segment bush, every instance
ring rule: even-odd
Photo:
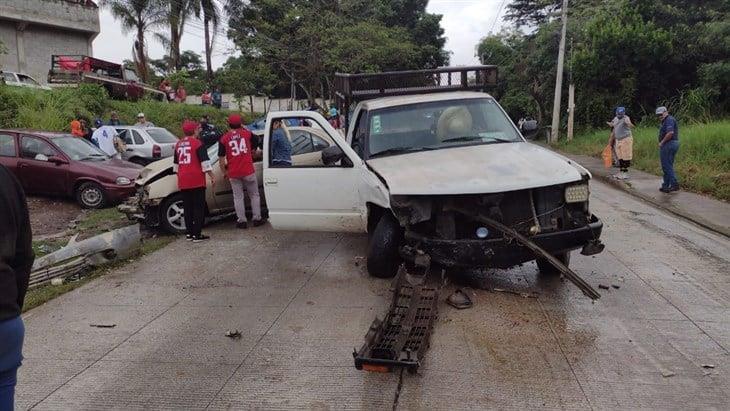
[[[111,111],[116,110],[125,124],[135,124],[137,113],[144,112],[149,120],[161,127],[168,128],[172,133],[181,134],[181,122],[186,119],[197,120],[205,114],[209,115],[213,123],[222,128],[227,124],[226,120],[231,111],[207,107],[146,100],[136,102],[112,100],[101,86],[83,84],[76,88],[57,88],[49,91],[7,86],[0,86],[0,128],[23,128],[50,131],[70,131],[70,121],[79,115],[91,119],[100,118],[107,121]],[[245,122],[251,122],[251,116],[241,113]]]

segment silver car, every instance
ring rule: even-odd
[[[161,127],[115,126],[115,128],[126,145],[126,151],[122,156],[123,159],[143,166],[155,161],[172,156],[174,147],[178,140],[176,136],[166,129]]]

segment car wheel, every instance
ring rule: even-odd
[[[99,184],[92,182],[85,182],[78,187],[76,191],[76,200],[83,208],[92,209],[96,209],[103,208],[106,203],[105,192]]]
[[[402,241],[403,235],[402,229],[398,223],[391,214],[387,213],[381,217],[373,232],[368,245],[367,264],[368,271],[372,276],[380,278],[392,278],[397,274],[399,266],[402,260],[399,254],[399,248]]]
[[[557,275],[561,273],[558,269],[551,264],[547,259],[537,259],[536,262],[540,273],[544,275]],[[566,252],[564,253],[555,255],[553,256],[565,265],[565,266],[569,266],[570,262],[570,252]]]
[[[184,234],[186,229],[184,217],[183,197],[181,193],[176,193],[163,201],[160,210],[160,221],[163,228],[166,231],[173,234]]]

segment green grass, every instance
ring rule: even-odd
[[[126,259],[115,261],[111,263],[97,267],[76,281],[64,282],[64,284],[56,286],[48,284],[28,291],[26,295],[23,310],[24,312],[41,305],[57,297],[75,289],[93,280],[106,274],[115,269],[123,266],[132,260],[151,253],[164,247],[174,241],[176,237],[170,236],[162,236],[143,240],[141,247],[136,254]]]
[[[145,100],[135,102],[110,99],[104,89],[98,86],[83,83],[77,88],[58,88],[50,91],[0,85],[0,128],[20,128],[50,131],[70,131],[70,122],[77,113],[90,119],[100,118],[105,122],[109,120],[111,111],[117,111],[124,124],[135,124],[137,113],[144,112],[148,120],[159,126],[165,128],[180,136],[182,121],[186,119],[198,120],[203,115],[209,115],[215,125],[224,130],[227,126],[227,118],[231,111],[217,109],[210,107]],[[250,113],[240,113],[247,123],[253,119]]]
[[[680,125],[680,148],[675,161],[675,167],[680,183],[684,189],[710,195],[726,201],[730,201],[730,121],[724,120],[705,124]],[[640,127],[634,130],[634,149],[632,167],[657,175],[662,175],[659,158],[658,139],[658,126],[656,127]],[[556,147],[570,153],[599,157],[608,140],[608,129],[580,134],[571,142],[561,141]]]

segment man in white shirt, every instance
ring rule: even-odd
[[[137,123],[133,124],[137,127],[155,127],[155,125],[151,122],[146,120],[145,114],[140,112],[137,116]]]
[[[121,159],[121,155],[118,148],[121,146],[121,141],[115,128],[107,125],[102,125],[93,132],[92,141],[103,151],[111,157]]]

